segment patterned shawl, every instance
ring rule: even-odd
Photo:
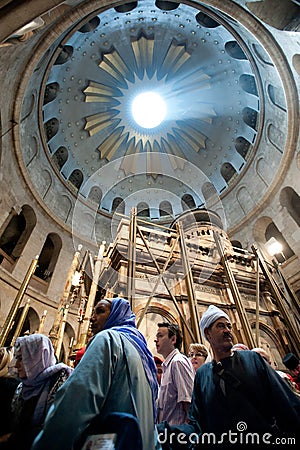
[[[63,363],[56,364],[56,360],[53,347],[51,341],[47,336],[40,334],[33,334],[31,335],[17,338],[15,347],[16,349],[16,356],[21,355],[24,368],[26,374],[26,378],[22,378],[22,396],[25,401],[34,396],[39,396],[33,417],[33,424],[39,424],[43,418],[46,410],[48,394],[51,388],[51,377],[64,369],[69,376],[73,369]]]

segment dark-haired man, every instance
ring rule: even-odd
[[[166,421],[170,424],[182,424],[186,422],[192,394],[194,378],[194,372],[193,367],[190,361],[184,354],[180,353],[182,342],[182,336],[181,331],[178,325],[165,322],[158,324],[158,329],[155,340],[157,352],[165,358],[162,364],[163,371],[158,400],[158,422]]]

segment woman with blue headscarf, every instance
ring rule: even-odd
[[[73,374],[62,387],[57,394],[55,401],[48,414],[43,430],[37,438],[31,450],[69,450],[78,448],[82,438],[91,422],[96,418],[100,417],[100,424],[106,423],[106,419],[114,414],[127,414],[136,417],[141,436],[141,449],[146,450],[151,450],[155,449],[154,436],[155,405],[157,394],[157,385],[156,368],[153,356],[148,349],[144,337],[137,329],[135,323],[135,317],[127,300],[118,297],[111,299],[103,299],[96,304],[91,319],[91,328],[94,335],[88,344],[84,355]]]

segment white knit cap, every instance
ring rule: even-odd
[[[203,315],[200,321],[200,327],[202,335],[206,338],[204,331],[207,328],[212,324],[218,319],[222,317],[226,318],[229,322],[231,320],[230,319],[228,315],[223,311],[219,308],[211,304]]]

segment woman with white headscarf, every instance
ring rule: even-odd
[[[25,450],[30,449],[34,438],[43,425],[46,414],[54,398],[54,396],[59,387],[64,383],[71,373],[72,369],[63,363],[56,364],[56,360],[53,347],[50,340],[47,336],[40,334],[33,334],[31,335],[17,338],[15,349],[16,366],[21,383],[17,387],[12,403],[13,421],[13,432],[7,442],[7,446],[1,448],[12,450]]]

